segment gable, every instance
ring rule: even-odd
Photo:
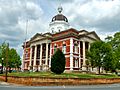
[[[91,43],[97,40],[88,36],[83,36],[78,39],[81,41],[91,42]]]
[[[96,40],[100,40],[100,39],[97,34],[93,31],[93,32],[88,33],[87,36],[90,36],[88,37],[92,38]]]
[[[42,35],[37,33],[37,34],[32,37],[30,41],[32,42],[40,40],[46,37]]]
[[[88,31],[84,30],[80,30],[82,31],[79,31],[79,35],[88,34]]]

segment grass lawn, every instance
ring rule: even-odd
[[[63,73],[59,75],[49,72],[17,72],[13,73],[8,73],[8,76],[15,76],[28,77],[46,77],[59,78],[120,78],[120,76],[118,76],[114,74],[98,75],[94,74],[89,74],[75,73]]]

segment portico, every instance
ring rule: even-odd
[[[50,48],[50,44],[51,40],[50,42],[49,38],[43,37],[43,36],[39,34],[40,35],[36,34],[32,39],[31,37],[30,44],[30,55],[29,70],[37,71],[46,70],[50,69],[49,68],[50,58],[50,52],[49,54]]]

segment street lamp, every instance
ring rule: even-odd
[[[2,69],[1,73],[3,74],[3,62],[4,58],[2,58]]]
[[[7,73],[8,67],[8,58],[9,52],[8,54],[9,48],[9,43],[7,43],[6,54],[6,69],[5,78],[5,82],[7,82],[7,75],[8,71]]]

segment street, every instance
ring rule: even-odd
[[[19,86],[5,85],[0,85],[0,90],[120,90],[120,84],[112,84],[108,85],[89,85],[75,86],[40,86],[42,87],[38,86]]]

